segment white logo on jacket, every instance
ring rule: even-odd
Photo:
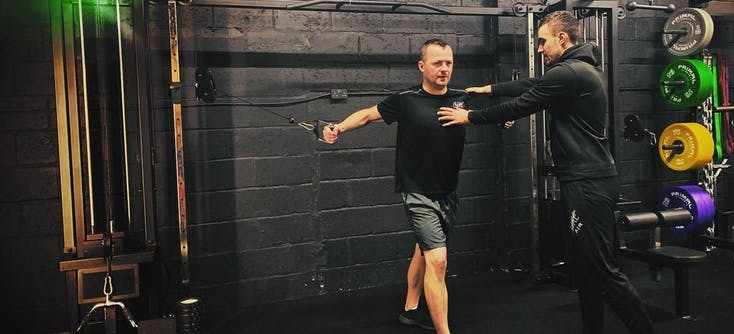
[[[576,210],[572,210],[570,220],[570,226],[571,230],[574,234],[578,234],[583,225],[584,224],[580,222],[580,217],[576,214]]]

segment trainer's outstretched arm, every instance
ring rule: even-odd
[[[472,94],[487,94],[491,95],[492,93],[492,86],[490,85],[485,85],[487,86],[475,87],[469,87],[465,89],[466,92]]]

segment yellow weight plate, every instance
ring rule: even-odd
[[[674,123],[665,128],[660,137],[658,145],[658,152],[663,163],[671,169],[677,171],[684,171],[702,167],[712,160],[714,149],[713,137],[706,127],[698,123]]]

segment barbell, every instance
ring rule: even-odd
[[[623,230],[630,231],[659,227],[672,226],[678,226],[688,224],[692,218],[691,213],[687,210],[680,208],[675,208],[658,211],[651,211],[628,213],[621,216],[618,220],[621,225]]]

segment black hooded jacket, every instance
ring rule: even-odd
[[[521,118],[545,109],[549,112],[551,151],[555,167],[554,172],[561,181],[566,181],[613,176],[617,174],[614,161],[609,151],[609,144],[606,132],[607,127],[608,99],[606,78],[600,68],[595,44],[584,43],[576,45],[566,50],[558,61],[548,66],[544,75],[538,79],[516,80],[492,85],[492,96],[518,96],[512,100],[483,109],[473,111],[469,113],[469,120],[472,124],[497,123]]]

